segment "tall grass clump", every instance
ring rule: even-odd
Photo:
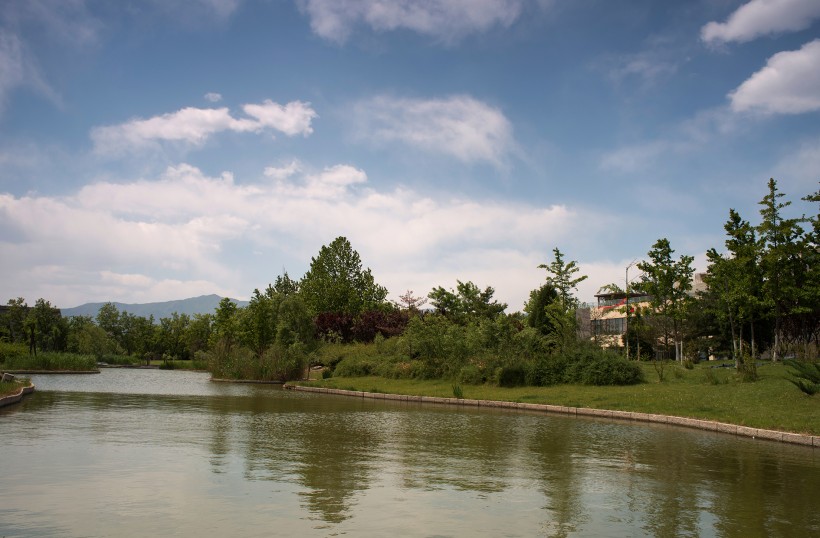
[[[86,355],[71,353],[42,352],[35,356],[31,355],[15,356],[5,360],[4,369],[15,370],[39,370],[48,371],[55,370],[78,371],[92,371],[97,369],[96,358],[92,355]]]
[[[806,394],[812,396],[820,391],[820,363],[816,362],[803,362],[792,359],[788,359],[784,361],[785,365],[795,370],[794,372],[790,372],[794,377],[787,380]]]
[[[208,355],[208,369],[215,378],[242,380],[275,381],[284,381],[301,378],[308,364],[306,349],[300,344],[296,343],[289,346],[272,345],[259,357],[250,350],[241,346],[235,346],[217,345]]]

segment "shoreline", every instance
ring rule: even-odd
[[[21,387],[18,392],[4,397],[0,397],[0,408],[21,402],[24,396],[33,393],[35,389],[35,385],[31,384],[25,387]]]
[[[377,393],[318,387],[285,384],[284,389],[291,390],[380,400],[387,400],[457,406],[534,411],[567,416],[581,416],[614,419],[618,420],[672,425],[756,439],[762,439],[816,448],[820,448],[820,436],[756,428],[700,419],[646,413],[553,405],[490,400],[459,399],[455,398]]]
[[[255,380],[249,379],[243,379],[239,380],[237,379],[215,378],[211,377],[210,382],[227,383],[256,384],[264,384],[285,385],[285,382],[272,380],[274,381]]]
[[[99,374],[101,370],[97,369],[98,370],[4,370],[5,372],[17,375],[18,374],[34,375],[55,374]]]

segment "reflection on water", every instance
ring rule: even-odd
[[[290,392],[275,386],[210,384],[206,373],[108,370],[96,376],[34,376],[38,390],[20,405],[0,409],[0,536],[144,536],[149,535],[210,536],[219,533],[235,536],[305,535],[400,536],[804,536],[820,534],[817,494],[820,489],[820,456],[812,449],[661,426],[620,423],[497,410],[461,409]]]

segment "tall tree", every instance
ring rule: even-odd
[[[548,274],[546,278],[546,283],[551,286],[557,291],[559,300],[566,311],[574,310],[578,307],[579,303],[578,299],[574,296],[578,284],[588,278],[587,275],[574,276],[580,271],[576,261],[565,262],[563,253],[557,248],[553,248],[554,260],[548,264],[540,264],[538,268],[546,269]]]
[[[745,340],[743,336],[744,327],[748,325],[748,335],[751,351],[751,359],[755,358],[757,348],[756,343],[755,324],[761,315],[763,276],[760,269],[760,253],[762,245],[756,235],[755,229],[749,222],[742,219],[737,211],[730,209],[729,218],[724,226],[727,236],[725,243],[729,255],[723,256],[714,249],[707,250],[708,267],[705,280],[709,288],[708,294],[714,295],[716,299],[713,304],[719,307],[714,313],[730,327],[733,355],[739,368],[743,352],[742,345]]]
[[[25,342],[27,337],[24,325],[26,319],[28,315],[28,306],[24,298],[19,297],[15,299],[10,299],[7,303],[9,308],[4,321],[11,342]]]
[[[240,331],[243,344],[253,350],[257,357],[261,357],[266,350],[275,341],[279,304],[282,296],[274,291],[270,285],[264,294],[255,289],[247,307],[243,310],[243,314]]]
[[[62,317],[59,309],[52,306],[50,302],[40,298],[36,302],[34,307],[29,311],[28,318],[31,322],[35,332],[36,346],[43,351],[65,351],[67,344],[68,325]]]
[[[536,329],[541,333],[545,335],[552,333],[555,329],[554,325],[548,315],[547,307],[558,300],[558,293],[553,285],[545,284],[539,288],[530,292],[530,297],[524,307],[524,311],[527,315],[527,325]]]
[[[303,277],[299,284],[300,294],[314,315],[325,312],[343,313],[355,316],[365,310],[379,308],[384,305],[387,294],[386,288],[375,283],[370,268],[363,269],[360,257],[345,237],[338,237],[329,245],[322,247],[317,257],[312,258],[309,270]]]
[[[275,292],[284,296],[289,296],[299,292],[299,282],[291,279],[285,270],[282,275],[278,275],[272,287]]]
[[[473,319],[483,318],[488,319],[493,318],[502,313],[507,308],[507,304],[493,300],[495,289],[489,286],[482,290],[471,281],[463,282],[457,279],[457,286],[455,290],[447,290],[440,286],[432,290],[428,295],[431,303],[437,312],[450,318],[460,323],[465,323]]]
[[[761,263],[764,278],[763,283],[764,296],[774,320],[774,344],[772,352],[772,360],[777,361],[781,353],[784,317],[796,312],[800,290],[800,283],[804,278],[805,266],[801,260],[800,246],[803,230],[799,224],[806,219],[800,218],[787,218],[783,211],[791,205],[790,201],[779,201],[785,195],[777,190],[777,181],[770,177],[768,184],[768,194],[759,202],[761,219],[757,231],[764,246]]]
[[[660,238],[648,253],[649,260],[640,262],[636,265],[643,273],[639,284],[641,291],[651,296],[651,304],[654,316],[659,319],[665,345],[671,340],[674,344],[676,360],[682,360],[681,328],[689,300],[689,292],[692,288],[693,256],[681,256],[676,262],[672,256],[674,252],[667,238]]]
[[[221,299],[214,315],[211,334],[211,347],[215,347],[218,343],[228,353],[237,340],[239,330],[238,317],[238,306],[228,297]]]
[[[547,270],[546,285],[554,289],[557,295],[556,299],[548,303],[544,309],[544,323],[550,327],[549,339],[555,345],[562,349],[573,343],[577,338],[578,323],[576,317],[576,311],[581,302],[574,296],[578,284],[586,279],[586,275],[576,276],[579,269],[576,261],[565,262],[563,253],[557,248],[553,248],[554,260],[547,264],[542,264],[537,267]]]
[[[800,288],[801,292],[800,300],[805,311],[801,316],[800,330],[802,334],[804,349],[804,355],[808,358],[813,348],[815,355],[820,347],[820,189],[812,194],[803,198],[803,201],[817,203],[817,211],[806,220],[811,226],[810,230],[806,233],[800,249],[805,272],[805,281]],[[814,342],[814,347],[810,346]]]
[[[116,306],[112,302],[107,302],[101,306],[96,317],[97,325],[102,329],[119,345],[121,345],[122,337],[122,328],[120,322],[120,313]]]

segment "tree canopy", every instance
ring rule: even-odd
[[[330,245],[322,246],[318,256],[312,258],[310,267],[299,283],[299,292],[309,309],[315,314],[326,312],[342,313],[356,315],[366,310],[375,309],[384,306],[388,289],[376,283],[370,269],[363,269],[360,257],[346,238],[339,236]]]

